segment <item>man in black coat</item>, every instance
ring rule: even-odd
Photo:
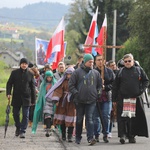
[[[113,84],[113,96],[112,100],[117,102],[117,112],[118,132],[118,137],[120,137],[120,143],[123,144],[125,143],[127,137],[129,139],[129,143],[136,143],[135,135],[136,136],[143,136],[148,137],[148,130],[146,118],[144,110],[142,95],[145,90],[148,86],[149,82],[149,80],[146,74],[142,68],[134,65],[134,59],[132,54],[125,54],[123,58],[124,63],[124,67],[120,69],[116,76],[115,80]]]
[[[13,71],[12,71],[7,83],[6,88],[6,95],[9,101],[11,97],[12,88],[13,89],[12,100],[11,104],[13,107],[13,116],[15,123],[16,128],[15,135],[18,136],[20,135],[20,138],[25,138],[25,134],[26,130],[28,124],[29,112],[30,105],[35,103],[36,98],[35,89],[34,79],[33,75],[28,69],[28,65],[29,63],[27,59],[26,58],[22,58],[20,61],[20,68]],[[22,119],[20,122],[20,111],[22,107]]]

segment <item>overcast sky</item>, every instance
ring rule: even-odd
[[[23,7],[28,4],[31,4],[41,2],[57,2],[68,5],[69,4],[73,1],[71,0],[0,0],[0,8],[6,7],[9,8],[16,8],[17,7],[18,8]]]

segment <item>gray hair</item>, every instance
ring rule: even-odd
[[[124,60],[125,59],[130,57],[130,58],[134,60],[134,58],[132,54],[130,53],[125,55],[124,55],[122,59]]]

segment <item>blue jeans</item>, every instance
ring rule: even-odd
[[[13,107],[13,116],[15,123],[16,128],[19,129],[20,129],[20,133],[25,133],[26,131],[26,129],[28,125],[29,113],[29,108],[31,107],[27,106],[22,106],[22,119],[20,123],[20,112],[21,106],[19,107]]]
[[[110,122],[110,118],[112,106],[112,101],[108,101],[104,102],[99,102],[99,104],[102,114],[102,116],[105,128],[105,132],[103,129],[102,132],[105,136],[106,135],[109,134]],[[101,122],[98,110],[97,111],[97,107],[95,108],[94,117],[94,133],[95,137],[98,137],[100,135],[101,129]]]
[[[93,117],[96,104],[96,102],[91,104],[86,104],[78,103],[76,106],[76,140],[81,140],[82,136],[81,137],[82,133],[83,123],[83,118],[85,114],[86,125],[87,135],[87,140],[93,139],[94,131],[94,126]]]

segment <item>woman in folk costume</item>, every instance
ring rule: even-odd
[[[44,80],[42,81],[38,95],[37,101],[34,112],[33,122],[32,129],[32,133],[35,133],[37,128],[38,122],[44,121],[43,120],[43,109],[45,105],[45,100],[46,102],[45,96],[46,94],[49,90],[56,82],[56,80],[53,75],[52,71],[46,71],[45,74]]]
[[[56,103],[56,110],[54,114],[54,118],[53,123],[55,125],[60,125],[62,134],[62,140],[66,141],[66,128],[68,128],[67,132],[68,134],[67,139],[68,137],[68,142],[72,142],[72,136],[75,123],[76,118],[75,114],[76,116],[75,106],[72,100],[71,99],[71,95],[69,92],[68,85],[69,77],[70,79],[72,72],[73,74],[74,69],[73,67],[69,67],[65,72],[63,77],[58,80],[57,82],[47,94],[46,97],[47,101],[48,99]]]

